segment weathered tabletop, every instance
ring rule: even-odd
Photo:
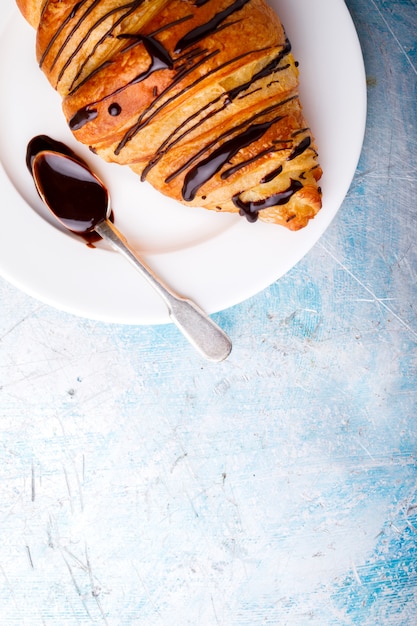
[[[417,216],[417,13],[415,0],[347,0],[363,48],[368,84],[368,121],[362,157],[346,200],[327,232],[296,268],[254,298],[213,316],[234,340],[232,356],[220,365],[204,362],[171,326],[134,327],[94,322],[54,310],[0,280],[0,625],[61,626],[94,624],[164,626],[260,625],[411,625],[417,623],[417,388],[417,255],[416,238]]]

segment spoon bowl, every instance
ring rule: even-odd
[[[199,306],[189,299],[179,295],[163,282],[129,245],[126,239],[118,230],[110,219],[111,211],[111,201],[108,191],[102,181],[90,169],[86,163],[74,155],[51,149],[48,144],[40,142],[38,151],[26,160],[32,175],[39,195],[56,219],[67,229],[75,234],[88,239],[93,233],[109,242],[113,249],[121,253],[150,284],[165,302],[171,319],[195,348],[208,360],[219,362],[228,357],[232,347],[230,339]]]
[[[32,174],[38,192],[44,203],[65,228],[79,235],[84,235],[93,231],[98,223],[109,218],[111,210],[110,197],[106,188],[99,178],[84,164],[71,156],[65,155],[49,150],[42,150],[35,155],[32,161]]]

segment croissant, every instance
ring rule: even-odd
[[[48,80],[62,97],[64,114],[74,137],[107,161],[127,165],[162,193],[186,205],[239,214],[254,222],[258,219],[283,225],[292,230],[303,228],[321,209],[321,191],[318,182],[322,174],[315,141],[303,115],[298,92],[298,67],[280,19],[264,0],[16,0],[22,14],[37,31],[37,60]]]

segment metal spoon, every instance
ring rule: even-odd
[[[70,156],[51,150],[42,150],[35,155],[31,162],[31,170],[38,193],[51,212],[67,229],[81,236],[94,231],[106,240],[132,264],[159,294],[167,306],[170,318],[195,348],[207,359],[218,362],[227,358],[230,353],[232,346],[230,339],[213,321],[205,312],[189,299],[178,295],[160,279],[154,273],[128,244],[125,238],[109,219],[111,210],[109,193],[103,183],[85,164]]]

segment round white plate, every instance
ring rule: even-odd
[[[160,195],[126,168],[105,163],[74,140],[64,120],[59,97],[48,84],[35,61],[35,33],[24,20],[11,0],[2,0],[0,14],[3,27],[0,36],[0,219],[0,272],[6,279],[34,297],[65,311],[90,318],[118,323],[157,324],[169,321],[165,306],[151,288],[121,256],[104,246],[92,250],[79,239],[59,229],[45,213],[25,164],[26,145],[36,134],[47,134],[66,143],[87,159],[109,187],[118,227],[158,274],[177,291],[193,299],[209,313],[225,309],[261,291],[293,267],[313,246],[330,223],[343,201],[353,177],[361,151],[366,119],[366,87],[363,61],[356,31],[343,0],[269,0],[280,16],[292,43],[294,55],[300,63],[301,96],[306,116],[317,140],[322,168],[323,209],[303,231],[292,233],[279,226],[247,222],[244,218],[185,207]]]

